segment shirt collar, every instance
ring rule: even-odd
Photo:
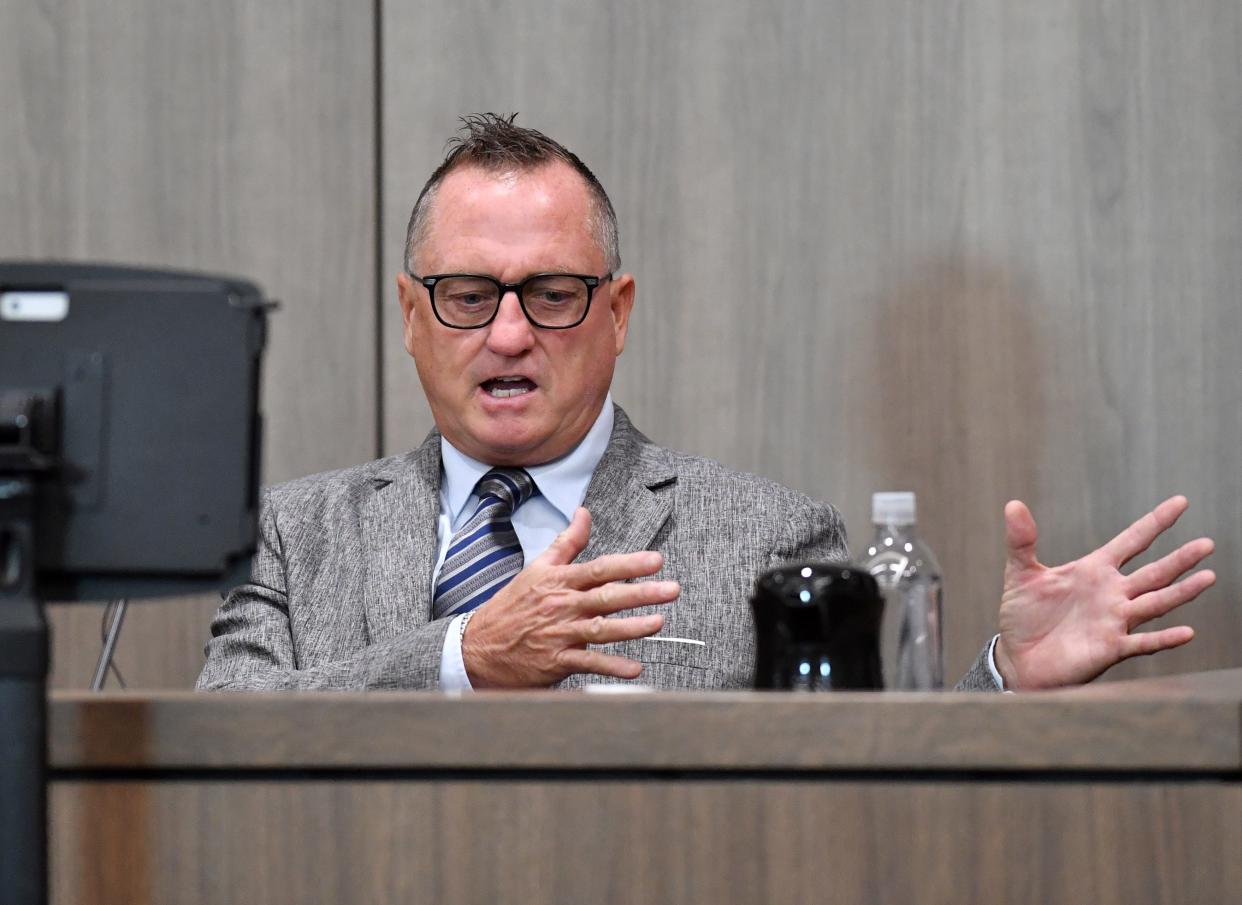
[[[611,436],[614,420],[612,399],[609,392],[594,424],[577,446],[565,455],[551,462],[526,468],[544,497],[568,522],[584,498],[591,478],[606,449]],[[441,491],[441,507],[455,522],[466,505],[478,481],[492,466],[466,456],[441,435],[441,453],[443,472]]]

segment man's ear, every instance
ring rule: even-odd
[[[409,354],[413,356],[414,307],[416,302],[417,289],[411,277],[406,272],[402,272],[397,275],[398,300],[402,310],[404,344]]]
[[[626,273],[619,276],[612,281],[609,304],[614,326],[616,356],[620,356],[623,351],[628,330],[629,317],[634,303],[635,295],[635,282],[631,274]]]

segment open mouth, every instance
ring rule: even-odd
[[[483,382],[481,386],[486,393],[494,398],[507,398],[526,394],[536,389],[536,384],[528,378],[519,376],[506,376],[489,379]]]

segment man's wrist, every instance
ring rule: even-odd
[[[993,644],[992,657],[992,662],[996,676],[999,681],[1001,689],[1007,691],[1015,691],[1017,686],[1015,670],[1004,645],[1003,636],[998,634]]]
[[[467,632],[470,622],[477,611],[470,611],[462,616],[459,626],[459,647],[464,671],[472,688],[477,689],[492,687],[494,683],[489,681],[485,664],[478,656],[477,639],[473,645],[468,645]]]
[[[464,613],[450,620],[444,639],[440,664],[439,687],[446,691],[468,691],[473,687],[464,663],[461,646],[462,628],[466,617]]]

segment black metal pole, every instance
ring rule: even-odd
[[[46,685],[49,666],[49,631],[42,606],[35,593],[34,573],[33,482],[27,477],[0,476],[0,896],[11,905],[45,905],[47,899],[46,718]]]

